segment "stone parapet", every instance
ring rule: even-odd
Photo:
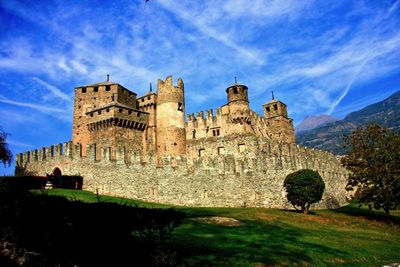
[[[144,155],[139,152],[132,152],[120,146],[116,151],[116,160],[111,160],[109,151],[103,148],[101,157],[96,157],[95,143],[86,147],[87,154],[83,158],[81,152],[81,146],[76,146],[68,142],[63,144],[64,149],[60,151],[60,145],[52,146],[33,152],[40,156],[42,150],[42,159],[35,160],[32,151],[28,153],[18,154],[16,158],[18,165],[26,166],[27,170],[43,176],[58,167],[63,174],[84,176],[84,190],[107,194],[175,205],[237,207],[245,206],[260,207],[289,208],[283,186],[283,181],[288,174],[301,169],[308,168],[318,171],[325,181],[326,189],[322,201],[312,207],[317,208],[334,208],[347,204],[347,194],[345,190],[347,171],[342,167],[333,154],[292,144],[270,140],[270,139],[244,135],[239,138],[225,138],[224,142],[215,142],[205,140],[188,142],[188,150],[196,152],[187,156],[165,156],[160,158],[161,164],[157,164],[157,157],[151,153]],[[196,150],[203,146],[206,150],[199,155]],[[51,157],[51,147],[55,147],[56,154]]]

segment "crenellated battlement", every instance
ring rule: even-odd
[[[33,174],[42,175],[49,173],[60,173],[68,175],[81,175],[83,179],[83,189],[98,193],[139,199],[149,201],[189,206],[240,207],[244,206],[284,208],[288,207],[283,182],[286,176],[294,171],[307,168],[317,170],[325,180],[326,188],[323,199],[316,207],[323,208],[337,207],[346,204],[345,186],[347,173],[333,155],[327,152],[301,147],[295,144],[292,119],[288,118],[286,105],[274,99],[263,106],[264,118],[249,108],[248,87],[236,83],[226,89],[228,102],[215,110],[211,109],[188,115],[185,123],[185,107],[184,84],[182,79],[178,79],[175,86],[171,75],[164,80],[158,80],[156,93],[152,92],[151,84],[149,93],[137,98],[135,93],[116,83],[109,81],[75,88],[73,134],[72,141],[21,153],[16,155],[17,164]]]

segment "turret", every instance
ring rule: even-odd
[[[290,143],[294,143],[295,139],[293,123],[292,119],[288,117],[287,106],[282,102],[276,99],[272,92],[272,100],[267,103],[263,105],[264,116],[269,122],[269,128],[270,126],[269,132],[273,135],[275,139],[285,142]]]
[[[271,101],[263,105],[264,115],[265,118],[272,118],[278,116],[282,116],[286,118],[288,118],[287,105],[282,102],[276,99],[272,99]]]
[[[246,123],[250,123],[250,117],[249,115],[250,111],[248,97],[248,86],[242,85],[236,83],[226,89],[227,94],[229,111],[230,115],[230,118],[233,123],[239,123],[243,124]]]
[[[184,114],[184,84],[182,79],[178,79],[178,84],[174,87],[172,76],[168,76],[165,81],[161,80],[158,80],[157,89],[157,113],[156,117],[157,129],[157,154],[158,158],[165,156],[175,156],[186,155],[186,138]]]

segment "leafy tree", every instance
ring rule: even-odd
[[[345,140],[346,147],[350,148],[347,156],[341,159],[342,163],[350,172],[348,183],[347,190],[355,190],[354,197],[358,199],[362,205],[366,205],[370,208],[381,209],[382,207],[388,217],[389,211],[395,209],[400,205],[400,134],[391,132],[387,129],[375,124],[371,124],[364,128],[358,128],[349,136]]]
[[[3,163],[5,167],[6,165],[10,166],[12,161],[12,154],[7,145],[6,140],[7,134],[1,131],[1,128],[0,130],[0,159],[2,163]]]
[[[324,193],[325,186],[324,182],[318,172],[308,169],[303,169],[290,174],[285,178],[284,184],[287,194],[287,198],[289,202],[293,205],[296,210],[300,210],[307,215],[310,205],[317,202],[322,199],[323,191]]]

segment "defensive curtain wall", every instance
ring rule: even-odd
[[[285,178],[289,173],[306,168],[318,171],[325,181],[326,189],[322,200],[312,208],[335,208],[346,204],[346,171],[331,153],[302,147],[295,144],[276,141],[267,138],[244,134],[236,136],[228,136],[222,139],[214,139],[187,140],[187,157],[161,157],[162,165],[156,163],[156,157],[152,152],[142,156],[139,152],[128,152],[123,146],[117,149],[115,158],[111,157],[109,149],[101,149],[100,156],[94,145],[86,145],[86,156],[82,158],[82,147],[71,142],[23,153],[17,155],[17,165],[38,175],[44,175],[58,168],[66,175],[80,175],[84,177],[83,189],[98,193],[138,199],[153,202],[192,206],[240,207],[245,206],[260,207],[291,208],[286,199],[283,183]]]

